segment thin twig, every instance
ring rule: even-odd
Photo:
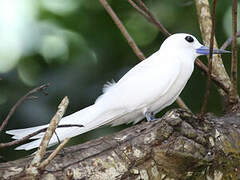
[[[51,138],[54,133],[57,126],[65,112],[67,107],[69,103],[69,101],[67,97],[65,97],[62,101],[58,107],[58,109],[56,113],[52,119],[46,131],[39,147],[30,165],[30,169],[32,167],[36,167],[38,168],[41,161],[42,161],[43,157],[45,154],[47,146]]]
[[[186,105],[182,99],[181,98],[177,98],[176,101],[176,102],[179,106],[180,107],[190,112],[192,112]]]
[[[171,35],[165,27],[158,21],[147,7],[141,0],[137,0],[138,5],[131,0],[128,0],[128,1],[132,6],[133,7],[142,15],[148,20],[156,27],[157,27],[159,31],[163,33],[167,37]]]
[[[231,78],[232,86],[230,90],[230,94],[229,99],[230,103],[237,103],[238,101],[238,81],[237,83],[238,77],[237,79],[238,74],[237,73],[238,69],[237,65],[238,66],[237,48],[237,15],[238,1],[236,0],[232,0],[232,32],[233,36],[232,45],[232,56],[231,73]]]
[[[227,95],[229,92],[229,88],[227,87],[222,83],[221,82],[217,77],[212,74],[211,75],[211,79],[215,84],[218,88],[219,86]],[[201,70],[207,75],[208,75],[208,68],[200,59],[197,59],[196,58],[195,63],[199,68]]]
[[[6,143],[0,143],[0,149],[3,148],[12,146],[20,144],[29,140],[31,137],[36,136],[36,135],[46,131],[47,130],[47,126],[46,128],[41,129],[30,134],[20,139],[16,140]],[[66,124],[64,125],[58,125],[57,128],[75,127],[79,127],[80,128],[84,127],[83,125],[75,124]]]
[[[213,0],[213,4],[212,17],[212,25],[211,32],[210,45],[210,49],[208,61],[208,76],[206,86],[206,91],[204,96],[203,103],[201,109],[200,115],[202,118],[205,113],[207,108],[207,106],[208,99],[210,92],[211,80],[212,64],[213,49],[214,41],[215,27],[216,11],[216,6],[217,0]]]
[[[135,53],[138,57],[139,59],[144,60],[145,58],[145,57],[142,52],[141,52],[132,38],[128,33],[126,29],[125,30],[124,26],[118,17],[110,6],[107,2],[106,0],[99,0],[101,4],[102,4],[105,9],[109,14],[113,20],[114,22],[120,30],[124,36]]]
[[[20,105],[26,100],[30,97],[31,97],[31,95],[39,91],[43,91],[44,90],[48,87],[49,87],[50,84],[48,83],[49,84],[45,84],[33,89],[34,90],[29,91],[27,94],[20,98],[17,102],[11,109],[7,116],[1,125],[0,130],[0,134],[1,132],[6,126],[9,120],[15,112],[18,106]]]
[[[133,0],[128,0],[128,1],[132,6],[133,7],[143,16],[150,21],[151,21],[150,16],[149,18],[148,14],[145,13]]]
[[[53,152],[49,155],[47,159],[40,163],[42,164],[39,165],[39,169],[41,170],[45,170],[44,169],[56,156],[63,148],[70,139],[71,138],[66,138]]]
[[[171,35],[167,30],[154,16],[143,2],[142,0],[137,0],[138,4],[141,8],[148,16],[150,20],[161,32],[167,36],[170,36]]]
[[[225,49],[232,43],[233,37],[232,36],[228,38],[223,44],[220,49],[224,50]],[[240,31],[238,31],[237,34],[237,38],[239,38],[240,36]]]
[[[140,60],[144,60],[145,58],[144,54],[141,51],[138,47],[135,42],[130,35],[121,21],[111,7],[107,2],[106,0],[99,0],[103,6],[109,14],[113,20],[120,30],[132,49],[133,49],[134,53],[137,55]],[[182,101],[180,97],[177,97],[180,99],[181,103],[182,104],[177,104],[182,108],[183,108],[187,107],[185,103]],[[147,7],[145,6],[146,7],[145,10],[147,9],[147,11],[148,11]],[[150,13],[151,15],[150,11],[149,10],[148,14]],[[152,17],[153,19],[154,17],[152,16],[151,14]],[[159,22],[158,24],[160,24]],[[187,109],[189,109],[188,107]]]

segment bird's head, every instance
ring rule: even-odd
[[[178,55],[189,56],[195,59],[197,57],[201,55],[208,55],[210,54],[210,50],[208,47],[204,46],[192,35],[184,33],[176,33],[178,34],[174,34],[167,38],[163,43],[160,49],[165,50],[163,51],[168,51],[169,53],[173,53]],[[226,53],[230,53],[229,51],[217,49],[214,48],[213,50],[213,54],[219,54]]]

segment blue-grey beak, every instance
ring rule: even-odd
[[[200,54],[201,55],[209,55],[210,53],[210,49],[209,48],[205,46],[201,46],[200,48],[196,49],[196,53]],[[215,49],[214,47],[213,52],[213,54],[219,54],[228,53],[232,53],[229,51],[219,49]]]

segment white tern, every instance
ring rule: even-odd
[[[126,73],[119,81],[106,84],[103,89],[103,94],[99,96],[94,104],[79,111],[65,117],[60,121],[59,125],[70,124],[77,124],[85,126],[83,128],[75,127],[57,128],[56,133],[60,141],[61,141],[68,137],[73,137],[104,125],[111,125],[113,126],[132,122],[136,123],[145,118],[149,121],[154,120],[155,116],[154,115],[167,106],[171,105],[177,98],[183,89],[192,74],[194,67],[194,62],[197,57],[201,55],[209,55],[209,48],[200,44],[198,40],[192,35],[183,33],[179,33],[170,36],[163,42],[159,50],[143,61],[139,63]],[[22,129],[10,130],[5,133],[15,135],[11,138],[20,139],[40,129],[47,127],[49,125],[44,125],[35,127]],[[29,150],[39,146],[44,133],[42,133],[30,138],[35,140],[17,147],[16,150]],[[49,147],[55,144],[59,141],[54,134],[49,143]],[[213,54],[227,53],[228,51],[216,49],[213,49]]]

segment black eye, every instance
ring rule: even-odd
[[[187,41],[190,43],[194,41],[194,39],[190,36],[186,36],[185,39]]]

